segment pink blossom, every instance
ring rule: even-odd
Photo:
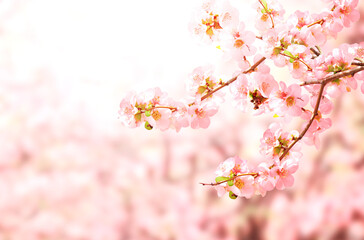
[[[269,104],[272,109],[277,109],[278,111],[278,115],[285,115],[285,112],[286,113],[292,116],[300,116],[302,113],[302,108],[307,104],[308,100],[308,96],[306,95],[302,95],[301,92],[301,88],[298,84],[294,84],[290,85],[287,89],[285,82],[280,82],[280,84],[281,90],[280,90],[275,93],[271,95],[271,100],[270,98]]]
[[[191,121],[191,127],[195,129],[198,128],[207,128],[210,124],[210,117],[216,114],[218,110],[217,111],[217,107],[212,104],[204,102],[200,104],[196,103],[188,108],[188,114],[190,115]]]
[[[317,147],[315,148],[319,148],[320,144],[319,135],[320,133],[326,130],[332,126],[332,122],[330,118],[323,118],[321,113],[322,112],[318,111],[318,114],[313,121],[310,127],[306,133],[304,139],[305,143],[309,145],[313,145],[313,144]]]
[[[294,186],[293,185],[294,181],[294,177],[291,175],[296,172],[298,168],[298,163],[296,160],[292,159],[287,159],[284,161],[279,163],[279,165],[273,168],[271,172],[272,176],[273,177],[277,179],[276,186],[277,190],[282,190],[288,187]]]
[[[260,141],[261,143],[260,148],[260,152],[264,155],[269,157],[273,159],[280,156],[283,151],[287,148],[294,139],[298,137],[299,133],[295,130],[294,130],[289,133],[282,130],[282,126],[280,124],[276,123],[271,123],[273,124],[270,124],[268,129],[264,132],[263,137]],[[292,148],[290,152],[292,152],[296,150],[296,149]]]
[[[272,27],[272,24],[271,17],[275,23],[276,24],[282,21],[285,11],[282,6],[278,1],[274,0],[266,0],[266,5],[268,12],[267,12],[261,4],[257,2],[253,5],[256,9],[258,14],[257,14],[255,27],[262,32]]]
[[[253,196],[254,194],[254,190],[255,190],[253,185],[254,181],[254,177],[252,176],[243,176],[235,178],[234,183],[230,190],[231,191],[236,195],[240,197],[244,197],[249,198]]]
[[[360,17],[359,12],[356,8],[359,0],[334,0],[334,5],[333,16],[339,19],[341,19],[342,23],[345,27],[349,27],[351,22],[355,22],[359,20]]]
[[[246,160],[243,160],[236,156],[235,157],[231,157],[227,159],[219,165],[215,173],[216,173],[217,176],[223,176],[227,177],[232,175],[236,175],[240,173],[244,173],[248,172],[248,169]]]
[[[157,108],[156,108],[152,110],[151,113],[150,117],[147,117],[147,120],[150,125],[159,129],[163,131],[167,130],[170,126],[171,109]]]
[[[231,33],[231,37],[226,41],[226,51],[228,51],[224,54],[230,55],[234,60],[240,61],[244,60],[245,55],[246,56],[251,56],[256,53],[256,49],[252,44],[254,43],[255,39],[255,35],[253,32],[249,31],[245,31],[245,25],[241,22],[238,28],[237,29],[233,29]]]
[[[257,166],[257,171],[259,174],[259,176],[255,179],[256,191],[264,197],[265,196],[267,191],[272,191],[275,186],[277,180],[273,177],[271,171],[272,171],[270,167],[266,162],[263,162]]]
[[[264,98],[269,98],[270,94],[273,92],[277,91],[279,88],[279,86],[277,82],[271,74],[264,74],[260,72],[256,72],[252,74],[253,80],[254,78],[254,83]]]
[[[187,104],[183,102],[178,102],[176,101],[171,103],[171,106],[175,107],[177,109],[174,111],[172,111],[171,115],[171,119],[172,123],[171,124],[175,129],[178,133],[182,127],[183,128],[190,126],[189,125],[188,105],[189,104]]]
[[[133,128],[139,126],[141,123],[141,116],[140,114],[140,119],[137,117],[135,117],[139,110],[135,107],[136,103],[136,97],[135,92],[129,92],[126,96],[120,103],[119,118],[124,125]]]
[[[222,1],[206,0],[202,5],[201,9],[195,14],[194,18],[190,24],[189,27],[193,35],[198,37],[206,42],[210,42],[214,41],[219,40],[219,35],[223,33],[224,30],[228,30],[232,27],[237,26],[238,22],[238,13],[237,9],[233,8],[228,1],[220,2]]]
[[[187,83],[187,89],[193,98],[200,100],[203,95],[205,95],[213,90],[218,87],[221,82],[221,79],[218,80],[213,74],[214,71],[212,65],[205,65],[207,66],[202,66],[195,68],[189,77],[189,81]],[[225,96],[223,92],[219,91],[210,96],[209,99],[213,99],[217,103],[222,103],[224,100],[223,96]]]
[[[234,104],[239,110],[244,111],[246,110],[247,105],[248,91],[249,93],[248,86],[248,80],[245,74],[242,74],[238,76],[236,81],[231,84],[230,89],[234,102]]]

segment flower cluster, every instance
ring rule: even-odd
[[[247,161],[243,160],[238,157],[233,157],[226,160],[219,165],[216,171],[217,176],[215,180],[215,187],[219,196],[223,196],[227,192],[229,192],[229,197],[233,199],[240,197],[250,198],[255,194],[265,196],[267,191],[270,191],[276,188],[280,190],[293,186],[294,180],[292,174],[296,172],[298,168],[298,159],[293,157],[287,158],[283,161],[280,161],[276,159],[271,162],[273,162],[270,166],[265,162],[263,162],[256,167],[251,169],[247,165]]]
[[[207,128],[210,124],[210,117],[215,115],[226,94],[223,89],[229,86],[233,104],[241,111],[251,110],[254,114],[271,114],[273,122],[265,132],[261,142],[260,152],[265,159],[256,169],[249,169],[245,161],[238,158],[230,158],[220,165],[217,171],[216,183],[210,185],[216,186],[219,196],[226,192],[230,192],[230,197],[243,196],[249,198],[255,193],[263,195],[274,188],[281,189],[293,185],[293,174],[297,169],[299,160],[302,156],[299,145],[300,140],[307,144],[320,146],[320,134],[333,125],[329,115],[333,107],[333,100],[342,93],[354,90],[361,84],[361,90],[364,94],[364,45],[356,44],[344,44],[330,51],[322,52],[328,39],[336,36],[339,31],[358,20],[357,0],[334,0],[320,13],[314,13],[297,11],[286,18],[284,8],[275,0],[258,0],[254,6],[257,12],[255,26],[259,36],[248,30],[245,23],[239,20],[239,13],[228,1],[206,0],[194,16],[190,26],[193,35],[198,37],[205,44],[212,44],[222,50],[225,61],[236,62],[236,70],[228,81],[214,76],[214,69],[212,65],[198,67],[191,72],[187,85],[189,98],[179,101],[172,100],[158,88],[152,89],[140,94],[131,93],[122,100],[119,113],[121,121],[127,126],[134,127],[144,124],[147,129],[157,128],[163,130],[170,128],[179,131],[182,127]],[[291,81],[277,81],[265,61],[271,61],[278,68],[286,67],[292,77]],[[296,116],[305,121],[300,129],[287,132],[280,123],[289,121]]]
[[[163,131],[172,128],[178,132],[181,128],[190,126],[193,128],[207,128],[210,124],[210,117],[216,114],[218,110],[217,105],[210,101],[199,101],[197,100],[191,104],[187,104],[183,101],[175,101],[167,97],[167,94],[163,92],[158,88],[153,88],[139,94],[131,92],[121,101],[119,113],[120,119],[123,124],[132,128],[137,127],[143,124],[146,129],[150,130],[154,128],[157,128]]]

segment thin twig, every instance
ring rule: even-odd
[[[214,183],[200,183],[201,185],[206,186],[206,185],[213,186],[219,185],[226,182],[233,180],[234,180],[239,177],[244,176],[251,176],[256,177],[260,175],[257,173],[243,173],[238,175],[237,175],[229,178],[229,179],[222,181],[221,181]]]
[[[364,62],[352,62],[351,65],[360,66],[364,66]]]
[[[314,84],[322,84],[323,82],[327,83],[336,79],[337,79],[351,75],[355,75],[354,74],[363,70],[364,70],[364,66],[361,66],[354,68],[344,71],[334,74],[324,78],[318,80],[308,81],[303,82],[301,85],[302,86]]]
[[[321,55],[320,51],[319,50],[314,48],[315,47],[311,47],[310,49],[316,56],[317,57]]]
[[[323,19],[319,19],[321,20],[318,20],[306,26],[308,27],[308,28],[316,24],[318,24],[322,25],[323,24],[325,20]]]
[[[303,131],[300,133],[299,137],[294,140],[295,141],[291,143],[289,147],[285,149],[281,156],[278,158],[281,160],[283,159],[297,142],[302,139],[312,124],[318,113],[319,106],[322,98],[324,88],[329,82],[339,78],[351,75],[353,75],[358,72],[364,70],[364,69],[363,65],[359,67],[355,68],[338,73],[322,79],[315,81],[310,82],[310,84],[321,84],[318,96],[312,116],[310,120],[307,124]],[[304,83],[303,85],[309,85]]]
[[[279,158],[281,160],[285,157],[293,146],[300,140],[301,140],[308,130],[312,124],[315,118],[318,114],[318,111],[321,100],[323,93],[323,91],[327,82],[322,82],[321,85],[318,96],[315,106],[314,111],[310,120],[307,124],[305,128],[295,140],[295,141],[290,144],[288,148],[287,147]]]
[[[244,74],[246,74],[254,71],[254,70],[267,58],[263,57],[260,59],[253,65],[247,70],[241,73],[224,83],[222,85],[215,89],[207,93],[203,96],[201,97],[201,101],[207,98],[219,90],[229,85],[237,79],[239,75]]]
[[[299,58],[290,56],[286,54],[282,53],[279,53],[280,55],[291,58],[295,60],[297,60],[304,64],[308,69],[308,71],[312,71],[312,69],[309,65]]]

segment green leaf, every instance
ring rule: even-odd
[[[261,0],[262,3],[265,8],[268,9],[266,0]]]
[[[275,55],[277,55],[281,52],[282,48],[283,47],[275,47],[273,50],[273,55],[277,56]]]
[[[331,82],[338,84],[340,84],[340,79],[339,78],[334,80]]]
[[[148,123],[150,122],[146,121],[144,126],[146,126],[144,127],[148,130],[152,130],[153,128],[153,126]]]
[[[295,60],[296,59],[290,58],[289,61],[291,63],[293,63]]]
[[[140,112],[139,112],[135,114],[134,117],[136,121],[141,121],[141,118],[142,116]]]
[[[327,70],[325,71],[328,72],[334,72],[335,70],[333,66],[334,65],[329,65]]]
[[[231,190],[229,193],[229,197],[232,199],[236,199],[237,198],[237,194],[236,196]]]
[[[145,111],[145,115],[146,117],[150,117],[151,115],[151,111]]]
[[[233,186],[234,184],[234,180],[231,180],[227,182],[228,186]]]
[[[292,53],[287,50],[286,49],[283,53],[291,57],[291,58],[295,58],[295,57]]]
[[[216,182],[220,182],[225,181],[229,179],[229,177],[218,176],[220,177],[216,177],[215,180]]]
[[[277,155],[281,152],[281,147],[279,146],[273,148],[273,152],[276,156]]]
[[[207,87],[201,86],[200,86],[197,91],[199,94],[203,94],[205,92],[206,88]]]

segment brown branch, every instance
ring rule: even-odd
[[[358,72],[364,70],[364,69],[363,65],[359,67],[344,71],[316,81],[312,81],[308,84],[319,84],[321,85],[318,96],[313,113],[310,120],[304,129],[296,139],[290,144],[288,148],[287,147],[279,158],[281,160],[285,157],[296,143],[302,139],[312,124],[315,118],[318,114],[318,111],[321,100],[322,99],[323,91],[325,87],[329,82],[339,78],[344,77],[349,75],[353,75]],[[300,85],[304,86],[302,85],[308,85],[306,82]]]
[[[325,83],[325,84],[336,79],[337,79],[351,75],[355,75],[354,74],[363,70],[364,70],[364,66],[361,66],[354,68],[337,73],[321,79],[312,81],[306,81],[301,84],[301,86],[315,84],[320,84]]]
[[[301,140],[308,130],[312,124],[315,118],[318,114],[318,111],[321,100],[322,99],[323,91],[327,82],[322,82],[321,85],[318,96],[315,106],[314,111],[310,120],[307,124],[303,131],[300,134],[289,146],[289,147],[285,149],[281,156],[278,158],[281,160],[285,157],[295,144],[300,140]]]
[[[316,24],[318,24],[322,25],[325,21],[325,19],[322,19],[318,20],[306,26],[308,27],[308,28]]]
[[[224,83],[220,86],[217,88],[207,93],[203,96],[201,97],[201,101],[202,101],[210,96],[219,90],[229,85],[237,79],[240,74],[246,74],[254,71],[254,70],[267,58],[263,57],[260,59],[253,65],[247,70],[243,72],[236,76]],[[191,103],[190,105],[192,105]]]
[[[321,55],[321,52],[320,52],[318,47],[316,46],[317,49],[316,49],[313,47],[310,48],[310,49],[316,56],[317,57]]]
[[[222,181],[221,181],[214,183],[200,183],[201,185],[206,186],[206,185],[213,186],[219,185],[226,182],[233,180],[234,180],[239,177],[244,176],[251,176],[256,177],[260,175],[257,173],[243,173],[238,175],[237,175],[229,178],[229,179]]]
[[[145,113],[147,111],[152,111],[152,110],[160,108],[161,109],[168,109],[172,111],[172,112],[177,111],[177,108],[176,107],[166,106],[156,106],[149,108],[145,110],[140,110],[140,113]]]
[[[352,62],[351,65],[360,66],[364,66],[364,62]]]

